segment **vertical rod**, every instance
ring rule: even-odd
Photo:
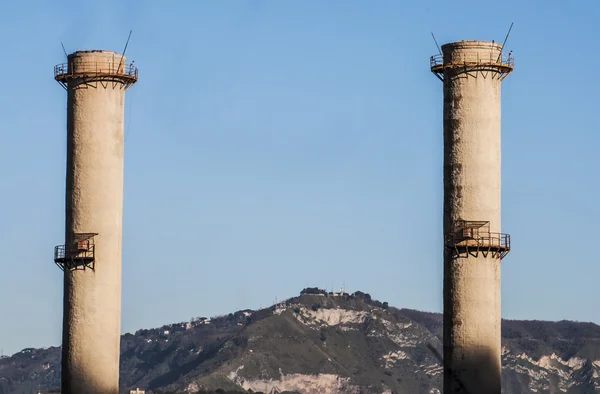
[[[120,70],[120,67],[123,60],[124,56],[125,53],[132,33],[132,30],[130,30],[129,35],[124,48],[119,64],[118,68],[117,69],[117,74]]]
[[[508,31],[506,36],[505,37],[504,41],[502,45],[502,47],[497,60],[496,62],[497,62],[501,59],[502,53],[504,49],[504,47],[511,31],[513,26],[514,22],[511,22],[511,24]]]
[[[436,45],[438,49],[440,56],[443,56],[442,53],[441,49],[432,31],[431,34]]]

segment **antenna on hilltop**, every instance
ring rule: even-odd
[[[502,53],[502,52],[504,49],[504,47],[512,29],[514,22],[511,22],[511,24],[508,31],[503,43],[502,46],[501,52],[500,52],[498,57],[497,62],[500,60]]]

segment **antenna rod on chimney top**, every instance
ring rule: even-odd
[[[117,72],[119,72],[124,56],[130,39],[132,32],[132,30],[130,30],[129,35],[124,48],[121,59],[119,63],[119,65],[117,69]]]
[[[502,51],[504,51],[504,47],[511,31],[514,23],[515,22],[511,22],[511,24],[508,31],[504,41],[502,45],[502,47],[501,52],[500,52],[498,57],[497,62],[501,60],[500,59],[502,55]]]

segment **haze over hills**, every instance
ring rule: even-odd
[[[123,391],[138,387],[149,393],[193,393],[204,391],[284,393],[440,393],[442,386],[442,367],[440,361],[442,350],[442,314],[390,307],[359,291],[353,294],[328,294],[316,288],[307,288],[300,295],[263,310],[244,310],[211,319],[203,318],[123,335],[121,341],[121,386]],[[590,323],[503,320],[503,393],[593,393],[600,389],[600,326]],[[60,384],[60,347],[45,349],[27,349],[0,360],[0,394],[27,394],[56,389]]]

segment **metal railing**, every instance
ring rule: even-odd
[[[137,79],[138,75],[138,68],[133,64],[98,62],[78,62],[76,63],[67,63],[59,64],[54,67],[54,77],[59,79],[71,76],[71,77],[82,76],[97,76],[104,75],[116,77],[124,77],[132,79]],[[78,68],[77,72],[74,72],[73,68]]]
[[[455,66],[459,65],[472,66],[482,66],[486,65],[510,67],[514,67],[514,58],[511,53],[498,55],[493,53],[482,55],[479,53],[465,53],[458,57],[453,56],[451,62],[444,63],[443,55],[437,54],[430,57],[430,66],[432,69],[445,66]]]
[[[449,234],[446,238],[446,245],[449,247],[476,247],[487,248],[510,249],[510,235],[505,233],[499,233],[489,232],[491,233],[480,234],[474,237],[468,237],[456,236],[453,234]]]
[[[71,246],[71,247],[67,249],[66,245],[59,245],[55,247],[54,254],[54,260],[57,261],[68,259],[94,259],[94,245],[90,243],[85,250],[79,249],[75,246]]]

